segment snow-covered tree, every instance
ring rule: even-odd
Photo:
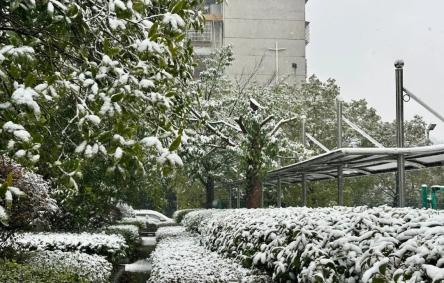
[[[292,132],[283,130],[285,125],[300,119],[291,102],[296,98],[291,98],[290,94],[293,88],[286,86],[270,86],[266,87],[244,82],[230,82],[224,75],[225,68],[232,62],[231,48],[227,47],[215,52],[204,61],[205,69],[201,74],[199,80],[195,83],[194,94],[200,98],[193,107],[195,118],[192,122],[198,126],[195,133],[189,137],[189,145],[185,147],[193,161],[187,164],[194,164],[192,171],[197,173],[207,192],[207,206],[211,207],[214,191],[214,184],[216,180],[222,183],[246,178],[245,186],[247,191],[247,207],[256,207],[260,206],[262,180],[266,171],[279,165],[279,156],[290,156],[296,159],[306,153],[299,142],[291,137]]]
[[[204,16],[197,10],[200,0],[103,0],[96,1],[72,0],[0,0],[0,153],[8,155],[24,165],[35,168],[47,178],[53,178],[63,185],[64,196],[74,196],[83,185],[83,177],[87,170],[94,170],[98,176],[120,174],[123,178],[132,172],[142,173],[156,165],[146,161],[154,159],[168,171],[173,167],[182,165],[182,161],[175,152],[180,143],[186,109],[192,97],[186,96],[184,90],[193,73],[192,48],[185,35],[187,29],[200,29]]]

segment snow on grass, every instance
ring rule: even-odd
[[[107,261],[104,257],[96,255],[89,255],[84,253],[76,252],[48,251],[41,252],[38,252],[31,256],[26,262],[43,269],[49,267],[61,272],[68,271],[79,275],[93,282],[101,283],[108,282],[111,276],[112,268],[112,264]]]
[[[151,256],[152,260],[152,269],[150,278],[148,282],[154,283],[173,282],[268,282],[266,275],[254,275],[252,271],[221,257],[216,253],[209,251],[199,244],[199,240],[187,232],[184,232],[176,227],[161,228],[165,231],[176,231],[176,236],[163,238],[158,244]]]
[[[312,282],[314,278],[323,282],[369,282],[376,280],[383,282],[397,281],[422,282],[432,282],[444,273],[444,212],[418,209],[381,207],[374,208],[358,207],[354,208],[336,207],[334,208],[296,208],[274,209],[205,210],[192,212],[186,215],[182,223],[189,229],[200,234],[204,243],[208,248],[225,256],[235,258],[247,266],[256,267],[266,271],[273,275],[273,279],[278,281],[295,280],[299,282]]]

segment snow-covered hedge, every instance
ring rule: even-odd
[[[114,235],[83,233],[78,234],[72,233],[24,233],[18,235],[12,240],[10,240],[10,244],[15,250],[22,251],[76,251],[89,254],[94,254],[104,256],[113,263],[125,257],[127,252],[128,246],[121,235]]]
[[[161,228],[165,233],[151,256],[152,262],[152,268],[149,283],[190,282],[270,282],[268,276],[261,274],[256,274],[251,270],[243,268],[240,265],[222,257],[216,253],[209,251],[199,243],[198,239],[178,227]]]
[[[38,252],[32,255],[26,262],[36,267],[47,268],[47,267],[60,272],[65,272],[67,271],[80,276],[92,282],[102,283],[109,282],[113,266],[104,257],[96,255],[89,255],[84,253],[76,252],[48,251],[44,251],[42,252]]]
[[[138,217],[125,217],[118,221],[117,220],[117,224],[122,225],[134,225],[138,226],[141,229],[146,229],[147,225],[146,226],[147,222],[146,219]]]
[[[178,210],[174,212],[172,217],[177,223],[181,223],[181,222],[185,216],[187,214],[193,211],[198,210],[196,209],[181,209],[183,210]]]
[[[156,236],[157,241],[159,241],[165,238],[172,237],[174,237],[182,235],[186,233],[185,228],[186,227],[180,226],[172,226],[170,227],[162,227],[157,230],[155,234]]]
[[[317,279],[321,282],[439,282],[444,279],[444,212],[404,208],[379,207],[375,208],[358,207],[354,208],[337,207],[313,209],[308,208],[213,210],[191,212],[185,218],[183,222],[188,228],[201,234],[203,241],[208,248],[229,257],[234,257],[242,261],[244,265],[262,268],[272,274],[274,280],[298,280],[298,282],[312,282]]]
[[[136,242],[139,238],[139,230],[138,226],[134,225],[113,225],[106,227],[106,230],[105,230],[107,234],[119,234],[123,236],[127,242],[128,243],[132,243]]]

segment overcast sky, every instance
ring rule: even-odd
[[[308,0],[306,21],[310,21],[310,43],[307,47],[308,75],[315,74],[322,80],[334,77],[341,88],[341,96],[346,100],[365,98],[387,121],[395,119],[395,88],[394,61],[399,58],[405,61],[404,83],[407,88],[421,98],[444,116],[444,0]],[[437,127],[431,135],[433,140],[444,142],[444,124],[415,102],[405,103],[406,120],[416,114],[422,115],[428,123],[436,123]]]

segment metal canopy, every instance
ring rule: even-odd
[[[415,170],[429,167],[444,166],[444,145],[435,145],[430,146],[407,148],[342,148],[325,153],[304,161],[275,170],[268,172],[264,183],[271,185],[278,185],[279,179],[283,183],[297,183],[302,182],[304,174],[307,181],[313,181],[330,179],[334,179],[338,177],[338,166],[343,166],[343,177],[354,177],[393,172],[397,172],[397,162],[399,154],[405,156],[405,170]]]

